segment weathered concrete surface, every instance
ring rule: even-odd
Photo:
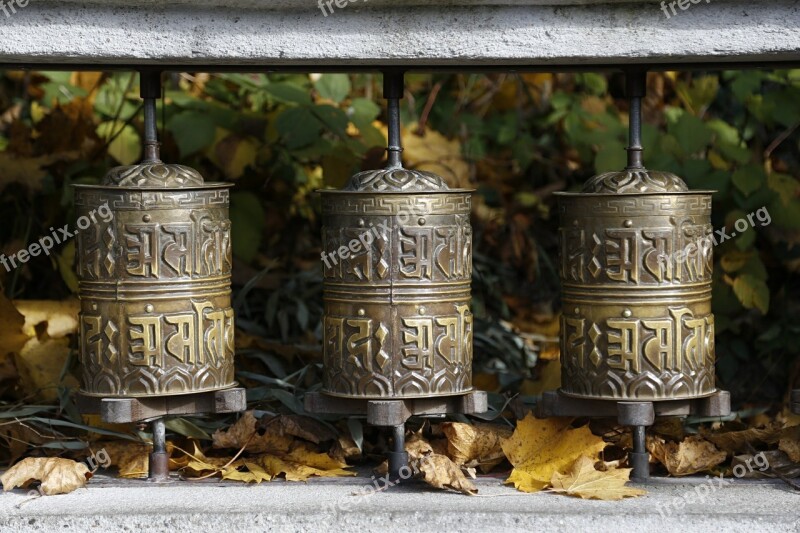
[[[498,66],[539,67],[610,65],[640,62],[671,64],[717,61],[800,61],[800,4],[794,0],[716,0],[694,4],[667,20],[658,1],[526,0],[456,0],[434,7],[435,0],[416,0],[413,7],[394,0],[358,0],[324,17],[314,0],[283,0],[264,2],[253,0],[206,0],[187,6],[187,0],[169,4],[154,0],[117,0],[91,3],[35,0],[6,18],[0,11],[0,63],[90,64],[201,66],[338,66],[393,65],[475,67]]]
[[[552,494],[524,494],[502,485],[502,479],[483,478],[478,481],[480,496],[472,497],[432,490],[422,485],[403,485],[363,498],[351,495],[369,483],[369,478],[316,479],[305,483],[272,482],[259,485],[178,482],[161,486],[141,482],[93,479],[88,488],[66,495],[30,499],[23,490],[0,495],[0,531],[7,533],[27,531],[114,531],[179,532],[320,531],[340,533],[375,531],[411,531],[415,532],[486,531],[556,531],[629,532],[650,531],[691,533],[726,532],[800,532],[800,494],[776,483],[743,482],[717,490],[707,496],[705,503],[697,502],[661,515],[657,509],[686,494],[694,498],[696,484],[684,482],[644,487],[651,492],[645,497],[617,502],[588,501]]]

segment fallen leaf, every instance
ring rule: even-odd
[[[258,435],[256,427],[257,421],[252,410],[244,412],[237,422],[225,431],[217,430],[212,436],[213,448],[225,448],[240,449],[247,443],[246,451],[256,453],[288,453],[294,439],[283,435],[278,431],[279,427],[267,426],[263,435]]]
[[[693,435],[680,442],[668,442],[657,436],[648,438],[647,444],[649,451],[655,459],[665,466],[669,473],[674,476],[684,476],[706,471],[726,461],[727,454],[723,451],[719,451],[713,443],[698,435]]]
[[[285,436],[297,437],[308,441],[317,444],[328,441],[336,440],[336,433],[323,423],[311,417],[298,415],[281,415],[271,418],[264,417],[259,420],[256,425],[257,430],[265,431],[276,435]]]
[[[631,469],[612,469],[600,472],[594,468],[595,461],[585,456],[581,456],[572,466],[567,474],[554,473],[551,480],[552,491],[580,497],[586,499],[593,499],[614,501],[629,497],[636,497],[646,494],[645,490],[625,486],[629,480]]]
[[[441,425],[447,440],[447,454],[456,464],[471,467],[479,467],[484,474],[506,459],[502,448],[502,442],[513,434],[513,430],[508,427],[491,424],[478,424],[474,425],[462,423],[448,422]]]
[[[271,481],[272,477],[262,466],[255,462],[248,460],[240,460],[233,465],[222,472],[222,479],[240,481],[248,483],[252,482],[259,483],[263,481]],[[244,467],[247,470],[239,470]]]
[[[791,426],[793,427],[786,428],[781,432],[778,445],[779,450],[785,452],[791,461],[795,463],[800,463],[800,426]]]
[[[0,481],[3,485],[4,492],[19,487],[25,488],[33,481],[41,481],[41,492],[47,495],[63,494],[71,492],[76,489],[85,486],[91,474],[87,466],[83,463],[61,458],[33,458],[29,457],[17,463],[0,477]]]
[[[771,444],[777,441],[781,432],[781,424],[774,422],[768,425],[760,427],[754,427],[738,431],[717,432],[703,431],[701,434],[704,439],[710,441],[718,448],[731,454],[749,450],[748,445],[758,448],[761,444]]]
[[[528,414],[524,419],[520,420],[513,435],[502,444],[503,451],[514,468],[506,483],[513,483],[517,489],[526,492],[537,492],[547,487],[551,482],[554,473],[561,471],[573,464],[580,456],[586,455],[595,461],[605,446],[604,441],[591,433],[587,426],[576,429],[570,429],[571,419],[555,418],[540,420]]]
[[[476,487],[465,475],[461,468],[447,456],[439,454],[431,453],[418,459],[417,467],[422,474],[425,482],[433,487],[443,489],[449,489],[469,495],[475,495],[478,491]]]
[[[356,472],[345,470],[341,467],[333,468],[329,469],[316,467],[272,455],[263,455],[258,458],[258,462],[273,478],[282,474],[287,481],[305,481],[312,476],[325,477],[356,476]],[[302,458],[311,462],[318,458],[313,458],[300,454],[297,458]]]

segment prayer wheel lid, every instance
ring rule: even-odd
[[[146,161],[136,165],[115,167],[108,171],[100,183],[104,186],[109,186],[156,189],[161,188],[168,189],[202,187],[206,186],[204,180],[200,173],[194,169],[186,166],[175,164],[166,164],[160,161]]]
[[[402,194],[452,192],[470,192],[474,189],[451,189],[442,177],[430,172],[407,169],[402,167],[394,167],[360,172],[352,176],[344,188],[339,190],[320,190],[324,193],[397,193]]]
[[[586,182],[581,192],[585,194],[628,194],[689,192],[687,185],[681,178],[674,174],[662,171],[650,171],[644,168],[626,168],[626,170],[603,173],[593,177]]]

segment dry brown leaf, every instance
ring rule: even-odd
[[[476,487],[465,475],[461,468],[447,456],[433,453],[431,453],[419,459],[417,464],[425,482],[434,487],[444,489],[450,489],[464,494],[473,495],[478,492]]]
[[[300,438],[316,444],[323,442],[336,440],[336,433],[323,423],[310,417],[298,415],[281,415],[271,418],[264,417],[257,422],[256,428],[273,434]]]
[[[18,487],[26,488],[32,481],[41,481],[40,491],[45,495],[66,494],[76,489],[85,486],[91,474],[87,466],[83,463],[61,458],[26,458],[13,466],[0,477],[0,481],[3,485],[4,491],[8,491]]]
[[[631,469],[614,469],[603,471],[597,471],[594,466],[595,461],[585,456],[581,456],[572,466],[567,474],[554,473],[551,481],[552,491],[580,497],[580,498],[616,501],[628,497],[637,497],[647,493],[643,490],[625,486],[629,479]]]
[[[247,443],[246,451],[254,453],[288,453],[294,439],[275,432],[275,428],[268,426],[263,436],[256,434],[256,427],[257,421],[252,410],[244,413],[237,422],[225,431],[217,430],[212,436],[213,448],[223,448],[240,449]]]
[[[783,429],[779,438],[779,450],[783,451],[793,463],[800,463],[800,426],[793,426]]]
[[[59,379],[70,353],[70,340],[69,335],[77,333],[77,320],[79,309],[79,302],[73,299],[62,301],[30,300],[18,300],[13,303],[24,318],[22,333],[28,338],[23,347],[17,352],[15,360],[23,388],[27,394],[33,396],[39,401],[56,401],[58,396]],[[72,375],[66,374],[63,385],[77,389],[78,382]]]
[[[718,448],[731,454],[749,451],[748,445],[758,448],[764,444],[771,444],[777,441],[781,432],[781,424],[774,422],[766,426],[760,427],[754,427],[739,431],[716,432],[704,431],[701,433],[702,437],[711,442]]]
[[[657,436],[648,438],[648,449],[654,458],[664,465],[670,474],[674,476],[684,476],[706,471],[726,461],[727,453],[716,448],[714,444],[698,435],[693,435],[680,442],[668,442]]]
[[[273,477],[260,465],[256,462],[249,460],[239,460],[222,472],[222,479],[227,480],[241,481],[247,483],[254,482],[258,484],[264,481],[271,481]],[[244,467],[247,470],[239,470]]]
[[[447,454],[456,464],[471,467],[479,467],[483,473],[487,473],[498,464],[502,462],[505,458],[502,448],[502,442],[513,434],[513,430],[509,427],[490,424],[478,424],[474,425],[461,423],[448,422],[441,425],[447,440]]]
[[[312,476],[325,477],[356,476],[356,472],[345,470],[346,464],[336,462],[333,458],[323,459],[319,456],[325,454],[315,454],[301,450],[293,455],[291,459],[286,459],[272,455],[262,455],[256,460],[272,478],[284,474],[286,481],[305,481]]]
[[[513,483],[517,489],[526,492],[535,492],[546,488],[550,483],[554,473],[561,471],[573,464],[581,455],[587,455],[595,461],[605,446],[603,439],[592,434],[587,426],[576,429],[570,429],[571,419],[555,418],[540,420],[529,414],[525,419],[520,420],[513,435],[503,443],[502,449],[514,468],[506,483]]]

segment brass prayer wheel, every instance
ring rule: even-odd
[[[471,391],[473,318],[470,310],[472,266],[471,190],[450,189],[440,177],[430,173],[404,169],[398,165],[389,168],[355,174],[344,190],[321,190],[323,198],[324,315],[323,319],[324,393],[331,395],[365,399],[427,397],[460,394]]]
[[[186,166],[163,164],[158,158],[156,141],[147,145],[148,155],[140,165],[113,168],[98,185],[74,185],[77,215],[96,221],[78,235],[78,267],[80,310],[80,352],[82,367],[82,393],[89,396],[114,397],[135,397],[173,395],[220,390],[234,386],[234,317],[231,305],[231,224],[229,218],[229,183],[206,183],[198,172]],[[97,212],[109,212],[112,216],[96,217]]]
[[[640,129],[640,102],[644,83],[642,75],[632,100],[630,161],[625,171],[602,174],[588,181],[581,193],[559,193],[562,298],[561,339],[562,392],[568,395],[601,400],[673,400],[698,398],[715,394],[714,316],[711,311],[711,291],[714,241],[711,220],[712,191],[689,191],[683,180],[673,174],[646,170],[641,162]]]

